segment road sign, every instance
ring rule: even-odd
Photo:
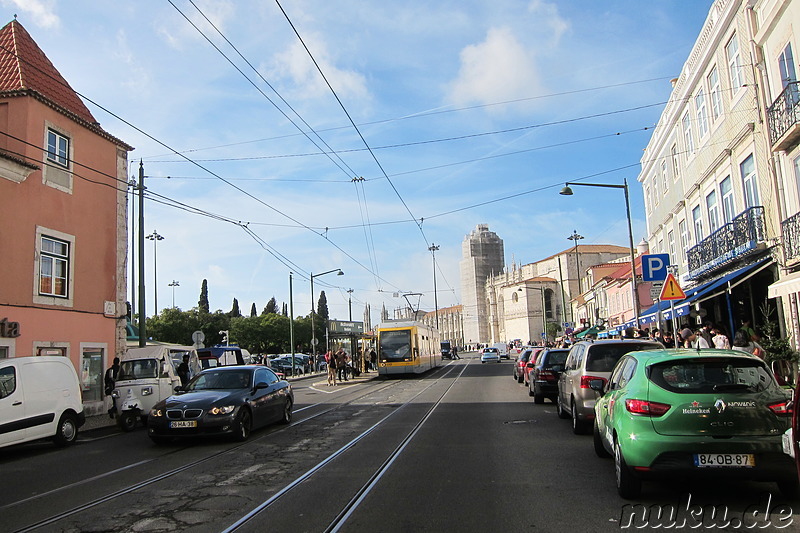
[[[664,285],[659,300],[681,300],[687,297],[672,273],[670,273],[664,282]]]
[[[664,283],[663,281],[653,281],[651,285],[650,291],[651,299],[655,300],[660,298]]]
[[[651,254],[647,255],[642,255],[642,277],[643,281],[652,281],[665,280],[668,273],[667,268],[670,264],[669,254]]]

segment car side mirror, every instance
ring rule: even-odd
[[[601,379],[593,379],[589,381],[589,387],[593,390],[597,392],[602,396],[604,393],[605,381]]]
[[[178,385],[174,387],[174,392],[183,392],[184,390],[183,386],[182,385]]]
[[[269,384],[263,381],[256,384],[255,389],[264,389],[269,387]]]
[[[536,363],[530,362],[529,361],[526,365],[527,368],[534,368],[535,364]]]

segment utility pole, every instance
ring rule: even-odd
[[[347,290],[348,294],[349,294],[348,299],[349,319],[350,322],[352,322],[352,296],[351,296],[354,291],[352,288]]]
[[[435,252],[441,248],[433,243],[432,243],[428,250],[432,252],[433,266],[433,286],[434,290],[435,312],[435,322],[437,330],[439,329],[438,314],[438,300],[436,278],[436,269]]]
[[[142,159],[140,160],[138,189],[139,193],[139,217],[138,221],[139,229],[138,233],[139,281],[139,319],[138,323],[139,337],[139,347],[144,347],[146,344],[146,321],[145,298],[144,267],[144,247],[145,243],[144,222],[144,172]]]

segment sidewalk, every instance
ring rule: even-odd
[[[106,412],[100,415],[87,416],[85,424],[78,431],[83,432],[116,426],[116,419],[112,419]],[[290,383],[304,380],[319,379],[319,384],[327,385],[327,371],[322,372],[317,372],[286,378]],[[345,383],[350,384],[365,382],[377,377],[378,373],[374,371],[362,373],[359,377],[352,377]]]

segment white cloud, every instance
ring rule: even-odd
[[[14,6],[23,13],[31,17],[36,25],[45,28],[57,28],[60,24],[60,19],[55,13],[55,0],[2,0],[2,6]]]
[[[490,28],[485,39],[482,43],[467,46],[460,52],[461,64],[458,75],[451,88],[450,99],[458,105],[477,103],[483,104],[529,96],[537,91],[540,84],[535,65],[534,54],[519,41],[509,27]]]
[[[235,13],[235,6],[232,1],[213,0],[197,0],[196,4],[201,13],[196,9],[188,5],[181,9],[182,13],[191,20],[194,26],[187,21],[179,12],[173,11],[174,17],[166,17],[161,23],[157,30],[169,45],[177,49],[182,49],[185,42],[193,43],[197,40],[205,40],[195,28],[196,26],[215,43],[221,40],[218,31],[225,35],[227,23],[232,19]]]
[[[531,14],[537,17],[540,17],[540,21],[544,23],[545,28],[550,30],[550,38],[554,43],[558,43],[563,35],[569,30],[570,26],[569,21],[560,16],[557,5],[541,0],[532,0],[528,9]]]
[[[269,72],[268,79],[283,78],[289,78],[298,88],[299,97],[308,98],[317,97],[330,92],[308,53],[300,42],[295,41],[285,50],[274,55],[271,63],[267,68]],[[303,37],[305,43],[325,76],[333,88],[340,97],[363,99],[369,97],[364,76],[355,71],[338,68],[328,52],[328,48],[321,38],[315,35],[308,35]]]

